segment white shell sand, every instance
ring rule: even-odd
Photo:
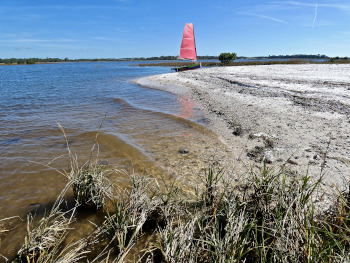
[[[253,166],[257,165],[262,159],[276,166],[284,164],[301,174],[308,172],[314,177],[319,176],[323,172],[325,181],[331,185],[344,186],[344,180],[348,180],[350,173],[350,65],[326,65],[306,64],[304,65],[277,65],[210,68],[184,72],[159,75],[141,79],[137,81],[142,85],[153,88],[161,89],[174,93],[185,94],[197,103],[198,107],[205,112],[210,121],[209,126],[231,150],[238,165],[231,172],[239,174]],[[320,168],[325,164],[324,170]],[[326,162],[323,161],[326,154]]]

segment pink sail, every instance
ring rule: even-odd
[[[192,60],[197,61],[196,49],[195,42],[194,32],[192,23],[186,23],[184,30],[181,46],[180,51],[180,58],[184,59],[188,59]]]

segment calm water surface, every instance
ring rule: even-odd
[[[184,182],[184,187],[198,186],[198,176],[210,165],[212,152],[219,154],[218,150],[208,152],[208,148],[225,150],[215,134],[205,127],[206,120],[191,101],[186,98],[143,87],[133,83],[135,79],[146,76],[170,72],[170,68],[160,67],[133,67],[134,62],[102,62],[98,63],[73,63],[0,66],[0,219],[18,215],[22,220],[11,225],[11,231],[4,236],[0,236],[0,254],[11,258],[23,244],[26,231],[26,215],[33,212],[39,219],[46,210],[50,208],[66,184],[66,178],[58,172],[70,170],[66,142],[58,124],[62,125],[68,138],[70,148],[78,157],[80,163],[86,162],[91,154],[91,149],[98,135],[99,151],[93,151],[93,159],[104,165],[115,168],[149,174],[156,178],[168,181],[178,178]],[[98,223],[104,217],[95,213],[84,213],[80,211],[78,220],[71,235],[75,238],[85,236],[94,229],[90,221]],[[130,183],[128,176],[124,173],[115,173],[108,178],[121,187],[127,187]],[[178,153],[181,148],[189,149],[191,153],[184,155]],[[72,193],[68,191],[67,200],[72,200]]]
[[[132,83],[131,81],[144,76],[171,72],[169,68],[157,67],[142,68],[129,66],[134,62],[105,62],[101,63],[73,63],[0,66],[0,219],[16,215],[24,218],[28,212],[32,212],[41,207],[49,207],[66,184],[65,178],[56,171],[70,170],[65,141],[57,123],[62,125],[67,135],[71,148],[82,162],[88,159],[101,123],[103,122],[98,138],[99,150],[98,161],[117,168],[133,169],[139,172],[145,171],[154,176],[175,176],[165,169],[171,165],[171,158],[178,153],[178,149],[183,146],[184,141],[194,138],[200,139],[199,144],[208,139],[201,136],[207,132],[198,122],[202,117],[193,104],[185,98],[178,97],[161,91],[145,88]],[[11,251],[23,243],[25,224],[20,235],[8,234],[1,244],[0,254],[11,255]],[[115,174],[116,177],[111,179],[122,186],[127,184],[127,179]]]
[[[46,64],[0,67],[0,193],[0,207],[9,207],[5,214],[9,215],[22,207],[24,211],[31,203],[39,203],[56,195],[61,186],[65,184],[64,178],[59,179],[59,175],[43,165],[51,161],[50,166],[56,169],[67,168],[68,163],[64,138],[58,126],[58,121],[66,131],[71,146],[82,160],[88,156],[100,125],[104,121],[99,137],[101,162],[109,164],[117,164],[121,167],[134,166],[144,167],[148,160],[153,160],[149,149],[156,139],[166,135],[176,137],[180,131],[179,127],[188,125],[175,116],[183,114],[183,99],[168,93],[141,87],[130,80],[145,76],[169,72],[169,68],[156,67],[148,68],[131,67],[130,62],[106,62],[102,63],[76,63]],[[187,109],[189,119],[196,120],[195,109]],[[149,169],[154,172],[157,168],[150,165]]]

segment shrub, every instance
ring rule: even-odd
[[[238,58],[237,57],[236,53],[221,53],[219,56],[219,60],[224,64],[228,64],[234,60]]]
[[[35,61],[32,59],[28,59],[26,62],[26,64],[35,64]]]

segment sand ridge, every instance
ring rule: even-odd
[[[332,185],[342,186],[350,174],[350,65],[344,64],[304,64],[302,65],[276,65],[209,68],[192,71],[165,74],[153,76],[138,80],[139,84],[153,88],[161,89],[174,93],[184,94],[196,102],[198,107],[205,112],[209,121],[209,127],[218,134],[223,143],[231,150],[238,165],[231,172],[239,174],[264,160],[273,165],[286,165],[296,170],[300,173],[308,173],[315,177],[323,173],[326,182]],[[325,163],[324,155],[328,156]]]

